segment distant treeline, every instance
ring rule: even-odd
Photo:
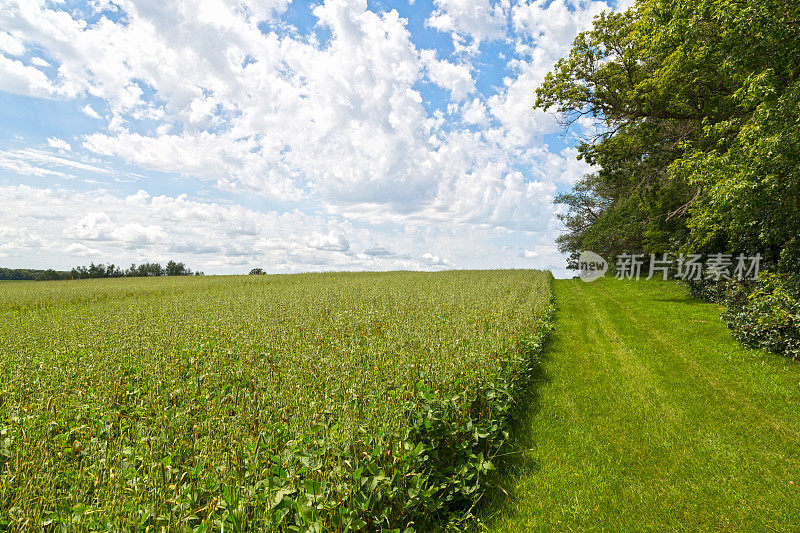
[[[170,260],[164,267],[159,263],[143,263],[139,265],[133,264],[128,268],[124,270],[113,264],[96,264],[92,263],[88,266],[79,266],[67,271],[24,269],[16,269],[0,268],[0,280],[34,280],[41,281],[52,280],[75,279],[132,277],[167,276],[177,276],[204,275],[201,271],[194,272],[183,263]]]
[[[34,280],[57,279],[62,279],[67,276],[68,276],[69,272],[63,271],[30,269],[18,269],[0,268],[0,280]]]
[[[177,262],[170,260],[164,268],[160,263],[143,263],[139,265],[133,264],[127,269],[124,270],[112,264],[105,265],[92,263],[88,267],[84,266],[80,266],[72,269],[67,276],[68,279],[102,278],[133,277],[176,276],[204,275],[202,271],[194,272],[190,269],[182,262]]]

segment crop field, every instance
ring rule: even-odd
[[[360,273],[94,280],[32,283],[3,282],[0,291],[0,529],[54,530],[131,529],[158,531],[253,530],[336,531],[359,530],[425,530],[439,524],[465,524],[485,489],[485,481],[508,441],[507,424],[516,386],[539,347],[550,317],[550,274],[536,271],[455,271],[439,273]]]

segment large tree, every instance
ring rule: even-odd
[[[585,117],[599,122],[599,130],[580,143],[579,155],[597,169],[582,179],[572,192],[556,198],[569,209],[562,216],[568,231],[558,240],[562,250],[575,256],[584,248],[611,255],[626,251],[763,252],[767,260],[786,269],[798,269],[800,222],[800,2],[787,0],[738,1],[734,0],[642,0],[629,12],[598,16],[592,29],[577,36],[569,56],[559,61],[537,91],[536,107],[556,109],[565,124],[586,124]]]

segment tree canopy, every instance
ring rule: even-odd
[[[158,263],[143,263],[139,265],[133,264],[127,269],[123,270],[113,264],[104,265],[91,263],[88,267],[84,266],[80,266],[72,269],[66,277],[71,279],[94,278],[133,277],[174,276],[185,276],[194,274],[191,270],[185,266],[183,262],[177,262],[170,260],[165,267]],[[202,275],[202,272],[195,272],[196,275]]]
[[[583,177],[571,191],[555,199],[569,208],[561,217],[569,231],[559,238],[559,246],[574,259],[585,248],[610,256],[625,252],[762,252],[766,261],[779,268],[797,270],[800,259],[800,17],[800,3],[788,0],[642,0],[626,13],[604,14],[596,18],[592,29],[577,36],[569,56],[560,60],[537,90],[536,107],[556,110],[565,125],[578,125],[587,133],[579,146],[579,157],[596,167],[594,172]],[[587,118],[599,123],[595,129],[587,126]]]

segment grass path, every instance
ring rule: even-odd
[[[800,526],[800,366],[787,359],[739,347],[719,318],[720,307],[688,299],[679,285],[669,283],[556,280],[557,326],[544,356],[543,371],[528,420],[522,420],[517,431],[523,448],[531,448],[511,464],[503,483],[506,494],[489,507],[488,522],[496,531],[669,530],[796,531]]]

